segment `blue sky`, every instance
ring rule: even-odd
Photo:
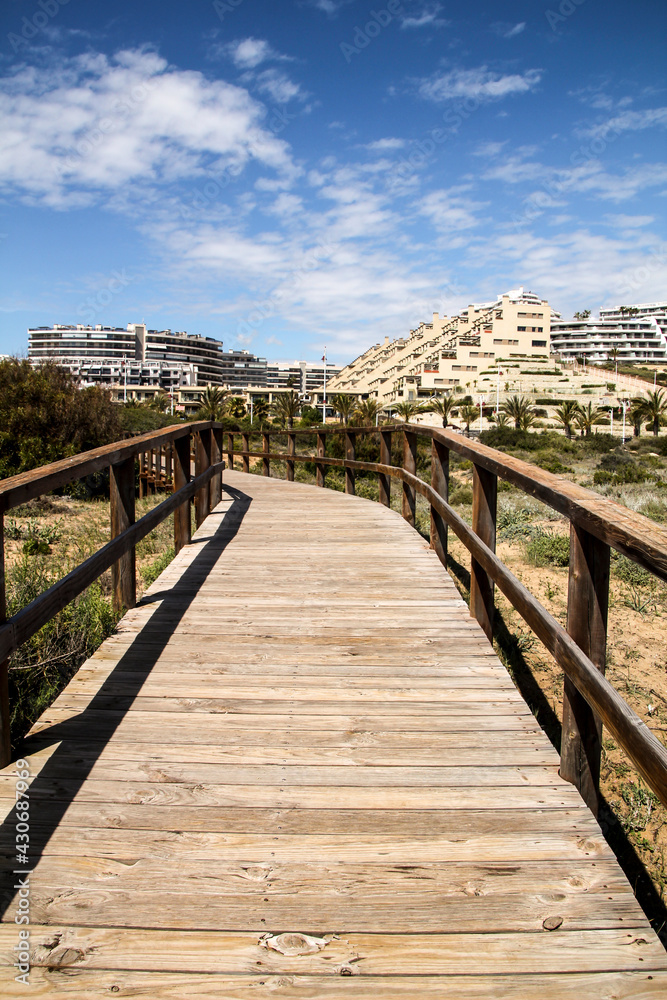
[[[661,0],[547,0],[498,3],[364,0],[140,0],[4,0],[0,17],[0,255],[0,353],[26,352],[28,326],[79,322],[118,325],[144,320],[150,326],[210,335],[268,357],[318,359],[326,344],[330,360],[344,363],[384,336],[401,336],[434,311],[447,314],[523,283],[564,313],[611,303],[667,299],[667,182],[665,48],[667,9]]]

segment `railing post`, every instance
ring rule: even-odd
[[[380,430],[380,464],[389,466],[391,464],[391,454],[392,430]],[[379,491],[379,502],[388,507],[391,507],[391,476],[383,473],[378,473]]]
[[[250,462],[248,453],[250,449],[250,435],[246,432],[242,432],[242,449],[243,453],[242,460],[242,470],[245,474],[250,472]]]
[[[568,633],[601,673],[605,673],[610,561],[610,546],[580,527],[571,523],[567,624]],[[601,721],[567,676],[564,681],[561,756],[560,775],[574,784],[593,813],[597,816],[599,804],[599,787],[602,729]]]
[[[269,433],[263,432],[262,437],[263,447],[263,451],[267,456],[270,452],[270,437]],[[263,457],[262,461],[263,465],[263,476],[270,477],[270,459],[267,457]]]
[[[147,485],[146,462],[146,452],[139,453],[139,499],[143,499],[147,494]]]
[[[416,476],[417,438],[415,433],[404,429],[403,458],[403,466],[404,470]],[[414,488],[403,482],[402,514],[411,526],[415,527],[416,496]]]
[[[431,487],[447,502],[448,500],[449,464],[449,448],[434,438],[432,442],[431,467]],[[447,567],[448,535],[447,524],[432,506],[431,508],[430,546],[435,551],[443,566]]]
[[[174,442],[174,479],[173,492],[176,492],[188,483],[191,477],[190,454],[190,434],[177,438]],[[190,544],[191,538],[190,501],[187,500],[174,511],[174,547],[177,554],[185,545]]]
[[[8,675],[9,669],[9,660],[0,663],[0,768],[6,767],[11,761],[10,713]],[[6,621],[5,561],[4,556],[4,515],[0,510],[0,625]]]
[[[473,468],[473,496],[472,529],[485,544],[495,553],[496,542],[497,476],[474,463]],[[470,612],[481,626],[489,641],[493,641],[494,595],[494,584],[479,563],[473,557],[471,566]]]
[[[219,464],[222,460],[223,441],[221,428],[215,427],[211,431],[211,464]],[[210,480],[210,510],[213,511],[221,501],[222,497],[222,470]]]
[[[288,432],[288,455],[296,455],[296,438],[294,433]],[[292,482],[294,481],[294,462],[288,459],[286,462],[286,480]]]
[[[318,431],[317,434],[317,456],[320,458],[324,458],[326,453],[326,433]],[[316,485],[319,487],[325,487],[326,466],[322,463],[316,463]]]
[[[155,495],[156,491],[156,486],[154,466],[155,462],[155,453],[154,449],[150,449],[148,453],[147,495]]]
[[[355,461],[356,445],[356,433],[345,430],[345,454],[346,460]],[[345,493],[355,495],[355,470],[351,469],[345,468]]]
[[[195,477],[204,472],[211,465],[211,433],[209,429],[199,431],[196,441],[195,466]],[[210,511],[210,482],[199,489],[195,495],[196,525],[200,527]]]
[[[113,539],[135,523],[135,464],[134,455],[118,464],[110,466],[110,537]],[[130,609],[136,606],[136,551],[134,546],[112,565],[113,608],[117,613],[124,609]]]
[[[234,436],[233,432],[227,432],[227,464],[229,469],[233,471],[234,449]]]

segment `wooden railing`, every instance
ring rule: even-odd
[[[0,481],[0,767],[11,761],[8,657],[111,566],[113,601],[116,610],[133,608],[136,603],[136,544],[173,512],[174,516],[174,545],[176,553],[191,540],[190,500],[194,498],[197,527],[220,501],[222,493],[222,431],[219,425],[208,421],[174,426],[115,443]],[[19,505],[106,468],[110,470],[110,541],[99,550],[7,621],[6,619],[4,540],[4,513]],[[135,480],[137,459],[139,463],[139,497],[152,491],[173,489],[172,495],[135,523]]]
[[[232,469],[235,455],[241,458],[243,472],[250,472],[250,458],[262,459],[262,474],[269,477],[271,461],[286,462],[286,478],[293,482],[295,463],[315,463],[317,486],[324,487],[326,466],[344,469],[346,493],[354,493],[356,471],[377,473],[379,482],[379,502],[389,507],[392,478],[402,482],[402,515],[415,526],[416,493],[426,497],[431,509],[430,544],[446,567],[448,528],[452,529],[471,553],[470,609],[489,639],[493,640],[494,584],[499,588],[565,671],[560,775],[574,784],[595,814],[598,810],[602,728],[605,724],[663,803],[667,806],[667,749],[604,677],[611,548],[615,549],[662,579],[667,581],[667,530],[649,519],[558,476],[452,432],[418,425],[403,424],[360,428],[321,428],[311,431],[287,431],[287,453],[271,453],[269,433],[263,432],[263,451],[251,451],[249,433],[241,433],[241,451],[235,451],[233,433],[227,433],[227,465]],[[497,482],[500,477],[543,502],[570,520],[570,557],[567,628],[561,626],[495,555]],[[471,527],[448,505],[449,450],[473,462],[473,506]],[[379,435],[380,463],[356,461],[355,442],[360,434]],[[416,476],[417,440],[421,437],[431,441],[431,483],[427,483]],[[326,457],[326,436],[343,433],[345,441],[345,458]],[[302,435],[318,436],[315,455],[296,454],[296,439]],[[392,435],[402,437],[402,466],[391,466]]]

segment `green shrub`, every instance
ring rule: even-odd
[[[150,587],[152,584],[167,567],[174,558],[175,554],[175,548],[171,547],[154,561],[141,569],[141,575],[146,588]]]
[[[498,513],[496,526],[498,539],[511,542],[518,538],[523,539],[532,538],[536,530],[532,523],[535,515],[531,509],[525,507],[501,509]]]
[[[537,528],[526,547],[526,555],[528,562],[537,567],[564,567],[569,565],[570,538],[565,535],[551,535]]]
[[[461,485],[450,492],[449,499],[449,503],[454,506],[471,505],[473,501],[473,491],[471,487],[466,485]]]
[[[536,452],[532,460],[541,468],[554,474],[573,473],[574,469],[570,466],[566,466],[561,460],[559,453],[550,447]]]
[[[96,582],[46,624],[10,657],[9,672],[12,740],[15,744],[66,685],[78,668],[114,629],[117,617],[102,592],[100,583]],[[25,557],[7,572],[7,613],[9,618],[37,597],[63,575],[64,566],[54,566],[51,559]]]

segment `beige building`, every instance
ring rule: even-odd
[[[364,397],[377,398],[386,408],[403,400],[426,398],[461,388],[473,388],[481,374],[497,369],[498,364],[525,357],[532,362],[549,362],[552,310],[547,301],[521,287],[498,297],[497,302],[471,305],[458,315],[450,318],[434,313],[431,323],[422,323],[405,338],[385,339],[384,344],[376,344],[342,370],[327,384],[327,396],[337,393],[349,393]]]

